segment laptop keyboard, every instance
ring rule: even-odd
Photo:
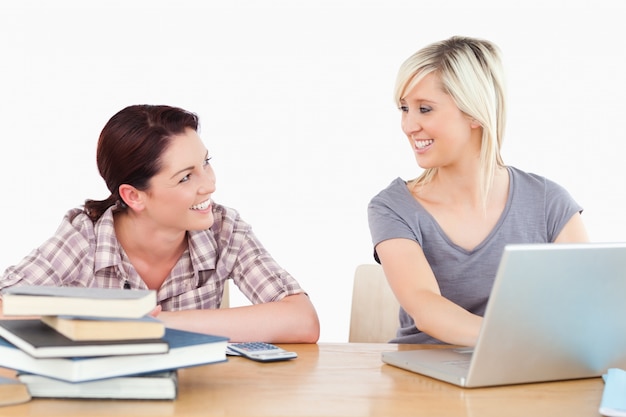
[[[453,349],[453,351],[458,353],[465,354],[469,354],[469,355],[473,354],[474,350],[474,348],[472,347],[464,347],[466,348],[461,348]]]
[[[467,359],[459,359],[447,361],[443,362],[444,364],[462,369],[469,369],[472,353],[473,355],[474,348],[470,347],[465,347],[463,348],[453,349],[453,351],[467,357]]]
[[[470,360],[454,360],[452,361],[444,361],[443,364],[463,369],[469,369],[470,364]]]

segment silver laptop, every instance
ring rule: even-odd
[[[479,387],[596,377],[606,373],[610,367],[626,369],[626,243],[587,243],[583,244],[520,244],[506,246],[496,276],[477,343],[474,349],[447,347],[442,349],[384,352],[381,357],[385,363],[464,387]]]

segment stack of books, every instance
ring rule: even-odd
[[[177,369],[226,361],[227,338],[169,328],[148,314],[156,307],[156,293],[151,290],[142,290],[33,286],[20,286],[7,289],[2,294],[4,315],[17,318],[0,320],[0,366],[18,371],[18,379],[27,385],[32,397],[160,399],[175,399],[177,395]]]

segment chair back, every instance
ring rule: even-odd
[[[230,308],[230,286],[231,282],[230,280],[226,280],[224,284],[222,299],[221,303],[220,308],[225,309]]]
[[[354,277],[352,299],[350,325],[349,342],[378,343],[385,343],[395,337],[399,324],[398,314],[400,306],[387,281],[381,266],[377,264],[363,264],[357,266]]]

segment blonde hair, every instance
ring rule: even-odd
[[[450,95],[460,110],[479,123],[482,128],[482,139],[480,157],[481,166],[480,185],[484,206],[493,182],[495,168],[504,166],[500,152],[504,133],[506,117],[504,77],[499,48],[489,41],[466,37],[455,36],[448,39],[431,44],[418,51],[407,59],[400,67],[395,85],[395,102],[399,106],[402,98],[429,73],[437,74],[446,93]],[[422,185],[430,181],[437,172],[437,167],[425,170],[416,180],[414,186]]]

